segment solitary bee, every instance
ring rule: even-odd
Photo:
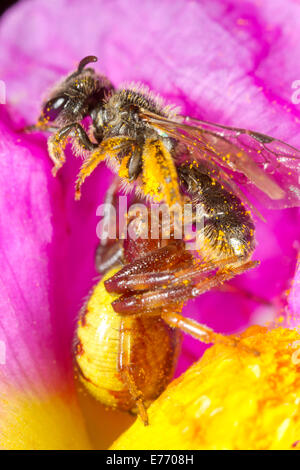
[[[177,313],[184,302],[256,266],[258,262],[251,260],[255,245],[255,227],[250,211],[257,211],[250,200],[252,194],[279,208],[299,206],[300,196],[299,178],[300,170],[300,151],[280,141],[253,131],[223,126],[182,116],[174,107],[165,106],[162,100],[141,85],[129,85],[117,90],[106,77],[97,74],[88,64],[98,59],[89,55],[81,61],[76,71],[69,75],[53,91],[45,103],[35,128],[53,132],[48,141],[49,156],[54,163],[53,172],[54,176],[65,161],[65,147],[70,140],[76,153],[85,157],[76,182],[75,198],[79,199],[82,184],[102,160],[117,174],[117,188],[133,189],[138,198],[168,205],[191,203],[193,207],[201,206],[202,230],[198,251],[201,256],[201,262],[187,250],[184,244],[172,239],[165,244],[152,245],[150,241],[146,253],[137,252],[131,259],[126,252],[124,241],[117,240],[110,244],[100,244],[97,260],[99,272],[112,273],[111,269],[123,263],[123,267],[105,281],[106,291],[119,295],[112,303],[112,307],[120,318],[160,316],[170,327],[178,327],[204,341],[216,339],[215,333]],[[131,390],[136,390],[130,368],[126,368],[126,383]],[[114,198],[115,186],[111,187],[109,197]],[[138,395],[139,410],[143,405],[143,400]],[[128,350],[130,342],[122,332]]]
[[[188,202],[202,207],[202,245],[198,247],[203,257],[214,262],[217,273],[200,291],[206,290],[222,281],[257,265],[250,259],[255,247],[255,228],[250,212],[246,207],[255,210],[246,194],[264,196],[267,201],[279,208],[298,206],[300,199],[299,175],[300,171],[300,151],[281,141],[253,131],[223,126],[178,115],[173,106],[164,106],[163,101],[140,85],[131,85],[117,90],[106,77],[99,75],[86,64],[97,61],[96,56],[89,56],[81,60],[77,70],[71,74],[56,87],[44,105],[35,128],[53,132],[48,141],[49,154],[54,163],[53,174],[64,164],[66,143],[71,140],[76,152],[84,154],[85,158],[76,182],[75,198],[79,200],[81,185],[103,159],[118,176],[125,188],[134,188],[138,195],[170,205]],[[184,299],[198,294],[198,290],[186,288]],[[92,121],[87,133],[82,123],[88,116]],[[192,263],[186,281],[195,275],[195,268]],[[117,309],[125,312],[125,303]],[[134,310],[133,297],[129,303]],[[165,303],[165,296],[161,295],[161,302]],[[155,291],[157,304],[159,296]]]

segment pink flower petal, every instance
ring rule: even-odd
[[[291,328],[295,328],[300,329],[300,258],[298,258],[298,262],[295,270],[295,274],[290,286],[287,305],[285,307],[284,315],[279,316],[279,321],[285,326]]]
[[[0,422],[1,448],[65,448],[88,448],[89,444],[77,402],[71,372],[70,337],[65,330],[68,320],[68,306],[64,292],[66,288],[67,271],[64,267],[63,249],[69,244],[60,184],[51,177],[44,142],[35,142],[27,136],[16,133],[8,115],[2,107],[0,126],[0,184],[2,189],[0,195],[0,235],[1,239],[0,262],[1,266],[0,283],[1,314],[0,325],[0,388],[1,418]],[[40,420],[48,427],[48,433],[43,433]],[[60,429],[55,436],[53,432],[56,428]]]

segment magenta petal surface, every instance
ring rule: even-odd
[[[1,188],[0,197],[1,277],[0,292],[1,304],[0,337],[6,346],[6,363],[0,370],[2,379],[12,380],[12,375],[22,388],[32,382],[56,385],[67,371],[68,358],[65,337],[55,319],[66,318],[65,302],[61,290],[65,282],[64,271],[58,269],[61,252],[56,250],[58,244],[66,244],[66,234],[61,193],[58,182],[53,180],[49,175],[45,149],[41,143],[33,143],[31,138],[15,132],[6,110],[2,108],[0,130],[0,182]],[[62,302],[56,302],[59,297]]]
[[[295,328],[300,329],[300,259],[299,257],[294,276],[289,293],[288,300],[288,305],[286,306],[285,313],[283,320],[286,326]]]
[[[20,3],[4,16],[0,25],[0,78],[6,82],[10,118],[13,122],[17,116],[30,124],[36,119],[42,98],[49,87],[74,67],[83,56],[93,53],[99,57],[98,70],[108,75],[117,86],[124,81],[142,81],[170,101],[181,106],[184,113],[225,124],[251,128],[275,136],[300,147],[299,127],[300,119],[299,107],[291,102],[292,82],[300,77],[300,5],[290,1],[241,2],[211,1],[191,2],[183,0],[163,1],[116,1],[92,0],[86,3],[79,0],[28,0]],[[93,255],[96,244],[96,209],[109,183],[110,174],[101,167],[86,183],[80,203],[73,202],[73,183],[79,164],[72,156],[57,181],[52,181],[44,137],[26,135],[19,144],[15,136],[13,149],[22,147],[22,151],[16,152],[2,142],[3,147],[10,149],[9,155],[1,160],[3,171],[2,194],[7,217],[3,223],[3,253],[21,280],[13,284],[14,275],[6,266],[9,285],[16,290],[3,301],[4,311],[1,317],[4,322],[6,308],[15,298],[17,311],[22,300],[24,306],[20,321],[26,333],[31,316],[43,325],[40,334],[45,347],[66,365],[76,314],[94,278]],[[185,313],[223,332],[238,331],[250,323],[266,321],[274,316],[277,309],[277,301],[288,287],[295,268],[299,235],[299,215],[297,209],[265,213],[268,223],[257,222],[258,247],[254,256],[262,261],[260,267],[236,280],[233,284],[242,291],[247,290],[269,301],[270,305],[251,300],[242,293],[212,292],[187,305]],[[182,368],[201,353],[199,344],[185,338]],[[16,311],[5,329],[12,328],[17,338]],[[15,175],[22,180],[10,185],[10,178]],[[54,339],[51,332],[53,325],[58,334]],[[28,258],[35,260],[33,269],[28,262]],[[22,334],[22,341],[26,341],[26,334]],[[33,168],[25,166],[32,162]],[[11,159],[16,168],[10,166]]]
[[[71,371],[71,365],[69,327],[67,299],[65,295],[67,272],[63,254],[67,247],[67,234],[62,194],[59,183],[49,176],[49,165],[43,141],[34,140],[17,132],[6,108],[0,110],[0,245],[0,449],[71,449],[86,448],[90,446],[77,401]]]

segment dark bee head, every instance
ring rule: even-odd
[[[51,123],[66,125],[82,120],[87,115],[92,113],[93,109],[102,105],[106,97],[111,93],[114,88],[107,78],[96,74],[94,69],[85,67],[88,63],[97,61],[96,56],[86,56],[79,64],[77,70],[68,76],[50,95],[49,99],[44,103],[40,117],[38,121],[40,125]]]

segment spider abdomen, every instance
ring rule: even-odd
[[[108,293],[104,286],[104,280],[112,275],[111,270],[105,278],[96,285],[78,320],[74,351],[75,362],[79,373],[79,379],[96,399],[105,405],[120,410],[136,412],[136,405],[127,385],[123,381],[119,363],[120,347],[120,330],[122,317],[113,311],[111,303],[116,296]],[[130,353],[130,371],[135,383],[147,406],[160,395],[172,378],[178,355],[181,335],[179,331],[171,328],[158,316],[132,317],[130,323],[131,348]]]

